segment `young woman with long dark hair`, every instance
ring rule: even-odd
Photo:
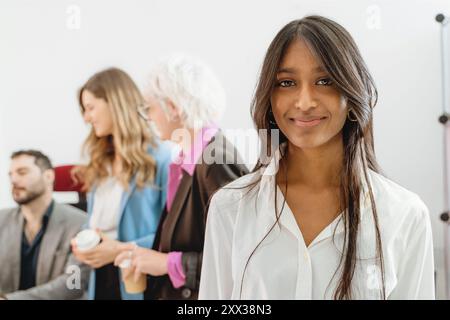
[[[199,299],[434,299],[434,270],[431,226],[427,208],[418,196],[388,179],[380,173],[374,153],[372,122],[377,93],[374,82],[351,35],[336,22],[320,16],[309,16],[291,22],[281,29],[272,42],[265,57],[252,106],[252,116],[257,129],[269,130],[267,148],[273,155],[267,165],[259,162],[253,173],[237,180],[217,192],[211,200],[207,224]],[[279,130],[279,146],[272,145],[270,137],[274,130]]]

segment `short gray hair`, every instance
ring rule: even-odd
[[[180,54],[175,54],[161,60],[152,68],[147,80],[148,80],[144,93],[156,98],[164,105],[164,101],[169,100],[181,111],[187,127],[192,128],[200,128],[210,124],[218,120],[222,115],[224,111],[226,103],[225,91],[217,78],[211,69],[201,61],[192,57]]]

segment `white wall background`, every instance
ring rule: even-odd
[[[262,59],[270,41],[281,27],[291,20],[313,13],[327,16],[344,25],[354,37],[360,48],[378,85],[380,99],[375,111],[375,133],[377,154],[382,167],[390,178],[420,195],[429,207],[433,222],[438,273],[438,294],[443,297],[442,265],[443,261],[443,226],[438,217],[444,206],[443,185],[443,128],[437,121],[441,108],[441,89],[439,26],[434,20],[435,14],[443,12],[450,16],[450,2],[446,0],[414,0],[391,1],[344,0],[340,1],[268,0],[239,1],[235,0],[154,0],[150,1],[126,0],[67,1],[63,0],[1,0],[0,8],[0,208],[12,205],[7,175],[10,152],[22,148],[38,148],[48,154],[56,165],[78,162],[82,142],[87,133],[87,129],[81,119],[76,100],[76,91],[91,74],[105,67],[116,66],[128,71],[139,85],[143,85],[147,69],[156,58],[174,51],[183,51],[202,58],[211,65],[222,81],[228,93],[228,111],[221,123],[224,128],[252,128],[249,105]],[[80,9],[79,22],[75,16]]]

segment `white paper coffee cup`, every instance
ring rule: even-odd
[[[87,230],[83,230],[77,234],[75,238],[75,242],[79,251],[85,251],[93,248],[100,243],[101,238],[97,232],[91,229],[85,229]]]

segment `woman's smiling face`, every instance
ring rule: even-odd
[[[291,144],[303,149],[319,147],[329,142],[341,133],[347,117],[347,109],[346,100],[341,94],[320,62],[302,40],[293,40],[287,49],[278,69],[275,87],[272,93],[271,100],[272,111],[276,122],[279,128],[287,138]]]

